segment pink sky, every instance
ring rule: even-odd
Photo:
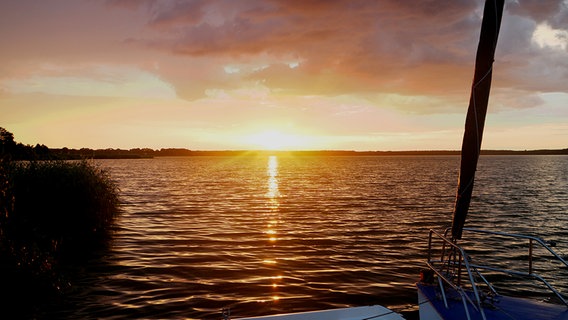
[[[248,149],[252,148],[397,150],[460,149],[484,1],[402,1],[398,0],[356,1],[286,1],[268,0],[246,1],[58,0],[46,1],[10,0],[0,2],[0,126],[15,134],[15,140],[27,144],[45,144],[50,147],[91,148],[180,147],[192,149]],[[494,78],[483,148],[489,149],[568,148],[568,1],[519,0],[506,2],[494,69]]]

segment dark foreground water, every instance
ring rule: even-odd
[[[415,281],[424,266],[428,229],[442,230],[450,224],[460,158],[451,156],[399,157],[284,157],[252,156],[238,158],[218,157],[162,158],[138,160],[105,160],[99,162],[119,184],[124,205],[111,248],[89,262],[69,271],[70,288],[62,299],[40,308],[36,313],[39,318],[160,319],[221,319],[221,308],[230,308],[234,317],[372,304],[382,304],[398,311],[416,309]],[[536,234],[558,242],[557,249],[568,253],[568,156],[488,156],[481,159],[468,225],[504,231]]]

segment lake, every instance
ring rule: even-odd
[[[127,319],[133,318],[220,319],[222,308],[230,308],[233,317],[373,304],[381,304],[399,311],[416,309],[415,283],[425,265],[428,229],[443,230],[450,225],[459,168],[459,156],[302,157],[264,156],[233,157],[181,157],[129,160],[97,160],[98,164],[109,172],[121,189],[122,211],[110,249],[69,274],[72,288],[63,301],[38,313],[47,317],[70,318]],[[480,161],[471,209],[466,225],[510,232],[535,234],[557,242],[557,250],[568,253],[568,156],[482,156]]]

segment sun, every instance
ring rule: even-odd
[[[305,141],[301,136],[271,130],[269,131],[265,131],[252,135],[248,137],[248,143],[256,148],[260,148],[266,150],[286,150],[297,149],[302,147]]]

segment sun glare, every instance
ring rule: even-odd
[[[297,135],[287,134],[277,131],[265,131],[260,133],[253,135],[249,137],[248,142],[256,148],[260,148],[266,150],[283,150],[300,149],[304,145],[304,141],[301,137]]]

